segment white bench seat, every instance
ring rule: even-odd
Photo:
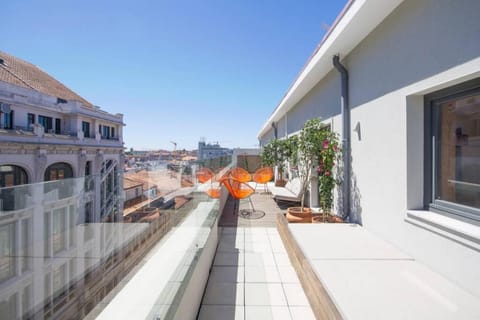
[[[275,186],[270,187],[269,190],[272,194],[275,201],[283,201],[300,202],[301,200],[302,186],[301,182],[299,178],[295,178],[288,181],[285,187],[281,187]]]

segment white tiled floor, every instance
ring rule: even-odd
[[[271,319],[307,320],[315,318],[295,272],[292,266],[276,228],[223,228],[216,255],[198,318],[211,320],[220,319],[224,320]]]

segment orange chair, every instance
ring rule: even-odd
[[[215,181],[215,173],[211,170],[208,168],[200,168],[196,173],[197,181],[202,184],[207,182],[210,181],[210,187],[205,191],[208,196],[212,198],[216,199],[220,198],[221,188],[219,183]]]
[[[238,167],[231,169],[230,174],[234,179],[240,182],[248,182],[252,180],[250,173],[244,169],[239,167]]]
[[[219,199],[220,197],[221,192],[221,188],[220,184],[216,183],[214,184],[216,185],[211,184],[213,185],[208,189],[206,191],[207,195],[210,197],[215,199]]]
[[[218,179],[215,179],[215,175],[210,169],[206,169],[212,174],[208,174],[213,176],[209,179],[211,183],[211,187],[210,188],[206,190],[207,196],[208,195],[212,198],[216,199],[220,198],[221,190],[221,186],[225,180],[229,179],[230,175],[231,169],[226,170]]]
[[[250,196],[255,192],[255,189],[250,186],[246,183],[238,180],[232,177],[223,180],[223,184],[229,192],[231,196],[235,199],[239,201],[243,199],[248,198],[249,201],[252,208],[252,211],[245,213],[240,212],[241,215],[245,217],[246,216],[252,215],[252,213],[257,212],[254,207],[253,203]],[[235,203],[233,213],[234,215],[236,211],[236,201]],[[241,211],[246,211],[245,209]]]
[[[215,176],[215,175],[212,170],[211,170],[207,168],[200,168],[196,173],[197,181],[200,183],[204,183],[208,181],[213,179]]]
[[[253,177],[253,181],[256,183],[255,188],[255,190],[258,184],[263,184],[264,186],[265,192],[267,192],[267,182],[271,181],[274,175],[273,171],[271,167],[261,167],[263,168],[259,168],[254,174]]]

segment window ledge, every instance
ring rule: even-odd
[[[480,226],[448,217],[434,212],[423,210],[408,210],[405,220],[407,222],[435,233],[469,247],[477,251],[480,251]]]

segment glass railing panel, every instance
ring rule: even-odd
[[[27,318],[69,318],[76,319],[101,317],[108,314],[109,306],[115,305],[119,297],[128,293],[137,274],[143,273],[146,267],[158,270],[157,286],[151,288],[150,298],[145,298],[143,292],[133,292],[136,297],[151,301],[144,316],[160,314],[164,317],[175,313],[184,289],[195,269],[195,265],[215,222],[219,215],[219,201],[208,196],[196,180],[195,173],[203,164],[176,163],[175,169],[168,169],[166,163],[158,163],[136,173],[140,192],[138,201],[125,206],[130,195],[121,182],[133,174],[116,170],[105,171],[103,175],[97,175],[4,188],[0,188],[0,318],[10,319]],[[229,167],[228,158],[209,161],[214,171],[219,172]],[[171,252],[167,259],[163,252]]]

